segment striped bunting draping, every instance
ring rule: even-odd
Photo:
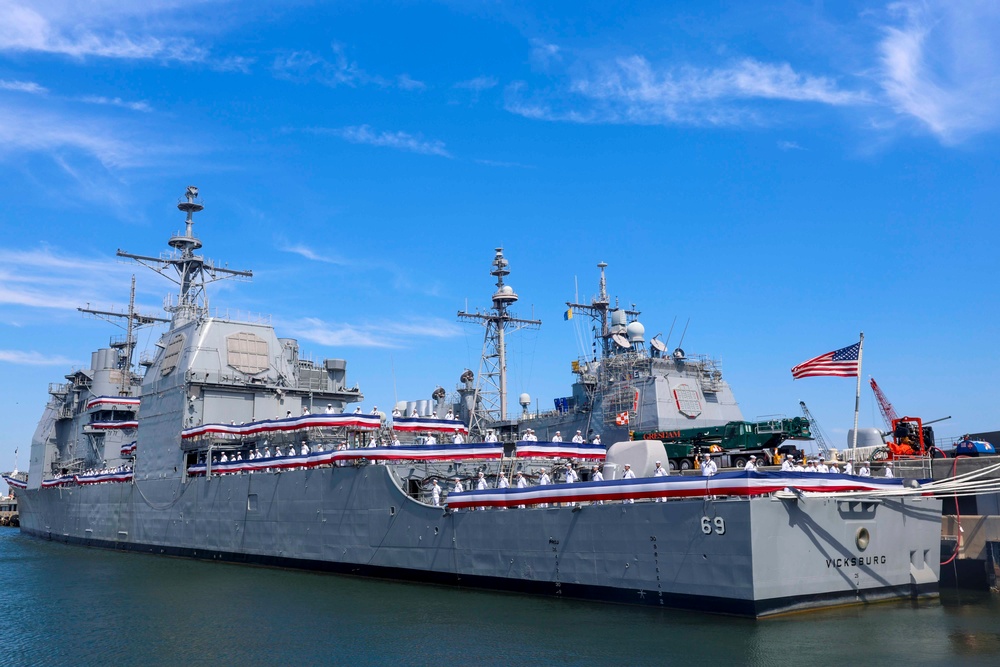
[[[19,489],[26,489],[27,485],[26,482],[8,475],[4,475],[3,478],[9,487]]]
[[[502,444],[479,444],[475,445],[447,445],[396,447],[359,448],[335,451],[313,452],[306,455],[279,456],[211,464],[213,473],[224,474],[269,470],[312,468],[324,465],[331,465],[337,462],[361,459],[378,460],[443,460],[500,459],[503,454]],[[206,471],[206,464],[200,463],[188,467],[188,474],[193,475],[204,475]]]
[[[134,408],[140,406],[140,398],[130,397],[98,396],[91,399],[86,403],[85,409],[90,409],[97,406],[104,405],[122,405]]]
[[[73,476],[64,476],[50,479],[46,479],[41,482],[41,488],[50,488],[59,486],[63,486],[71,484],[75,481]]]
[[[864,478],[840,474],[793,472],[765,472],[740,471],[720,474],[709,477],[660,477],[538,486],[524,488],[494,489],[449,494],[446,505],[453,508],[476,507],[507,507],[545,503],[561,503],[606,500],[701,497],[714,495],[737,496],[765,495],[787,488],[808,492],[875,491],[902,486],[903,480],[898,478]]]
[[[305,415],[298,417],[260,421],[243,424],[207,424],[182,430],[182,439],[193,439],[219,435],[237,438],[277,432],[291,432],[319,428],[346,428],[366,431],[379,429],[381,422],[380,415],[348,414]]]
[[[606,449],[604,445],[594,444],[582,444],[558,442],[519,441],[516,446],[516,454],[517,458],[541,457],[596,459],[606,459]]]
[[[459,433],[468,434],[468,428],[462,421],[453,419],[426,418],[422,417],[395,417],[393,420],[393,427],[394,431],[407,432]]]
[[[113,482],[131,482],[133,478],[133,472],[129,469],[128,471],[118,472],[101,473],[88,475],[74,475],[73,480],[79,485],[86,485]]]
[[[122,445],[120,451],[121,456],[130,456],[135,454],[137,445],[136,441],[132,441],[132,442]]]
[[[92,422],[85,424],[85,426],[97,430],[110,430],[133,429],[138,427],[138,420],[130,420],[128,421],[100,422]]]

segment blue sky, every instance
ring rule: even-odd
[[[805,399],[835,445],[842,445],[853,418],[854,382],[843,378],[791,380],[789,367],[866,335],[864,376],[874,375],[901,414],[954,418],[940,425],[939,436],[998,428],[996,262],[1000,105],[1000,6],[991,2],[798,3],[455,3],[149,1],[141,3],[0,0],[0,167],[6,192],[0,253],[0,398],[6,427],[0,439],[0,467],[9,468],[18,445],[21,468],[49,386],[119,331],[77,313],[76,306],[123,307],[133,272],[143,308],[157,313],[171,285],[145,269],[116,262],[114,251],[157,254],[184,219],[174,206],[188,184],[199,186],[207,209],[195,219],[208,257],[254,271],[253,283],[219,283],[210,288],[213,306],[270,314],[280,335],[295,337],[313,358],[345,357],[370,406],[427,397],[438,384],[452,389],[464,368],[478,368],[482,330],[456,321],[457,310],[489,306],[492,248],[504,246],[520,298],[516,313],[543,319],[541,331],[517,333],[511,352],[511,390],[530,393],[543,409],[568,391],[580,332],[560,318],[566,300],[596,293],[596,262],[606,261],[610,292],[640,307],[648,335],[689,324],[684,349],[718,357],[747,417],[796,412]],[[861,425],[881,425],[868,387],[862,394]]]

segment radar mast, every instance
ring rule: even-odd
[[[193,214],[203,210],[204,206],[200,201],[198,187],[188,185],[184,200],[179,201],[177,208],[186,214],[186,227],[183,234],[179,233],[169,239],[168,244],[176,251],[158,258],[132,254],[119,249],[116,256],[132,259],[169,279],[180,286],[176,304],[167,303],[163,309],[173,314],[173,326],[206,316],[208,312],[208,298],[204,288],[208,283],[227,278],[252,278],[252,271],[240,271],[218,266],[194,252],[202,247],[202,243],[193,233]],[[171,267],[176,271],[176,279],[167,273]]]
[[[459,321],[480,322],[485,328],[484,344],[473,402],[470,432],[477,435],[483,435],[486,424],[506,420],[507,410],[506,347],[505,335],[524,328],[539,328],[541,320],[520,319],[508,312],[508,307],[517,301],[518,297],[511,286],[504,283],[504,277],[510,273],[508,261],[504,257],[502,247],[497,247],[490,274],[497,278],[496,291],[492,296],[493,306],[489,311],[471,313],[458,311]]]

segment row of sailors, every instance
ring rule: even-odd
[[[861,461],[856,472],[852,461],[845,462],[843,471],[840,470],[836,461],[826,463],[824,457],[821,456],[817,459],[803,459],[797,462],[790,455],[786,455],[781,467],[781,471],[836,473],[841,473],[849,475],[856,475],[862,477],[872,477],[869,461]],[[887,461],[883,473],[884,478],[894,478],[894,473],[892,461]]]
[[[543,469],[538,478],[537,486],[544,486],[552,484],[558,469],[553,467],[551,477],[548,471]],[[442,489],[437,479],[434,479],[431,490],[431,501],[434,506],[440,506],[441,502]],[[564,483],[570,484],[579,481],[579,475],[572,465],[566,465],[564,469]],[[522,471],[517,471],[514,480],[514,487],[520,489],[530,486],[529,482]],[[484,472],[480,471],[476,479],[475,490],[487,490],[489,486]],[[601,466],[593,465],[591,471],[591,481],[599,482],[604,480]],[[499,475],[495,487],[499,489],[509,489],[511,485],[505,475]],[[451,493],[461,493],[466,490],[460,478],[455,478]],[[635,475],[628,463],[623,465],[623,479],[634,479]],[[666,476],[666,472],[658,461],[653,476]],[[548,503],[542,503],[540,507],[548,507]],[[599,500],[597,504],[603,505],[605,501]],[[629,498],[625,503],[634,503]],[[524,504],[518,507],[525,508]]]
[[[59,475],[52,479],[63,479],[72,480],[75,476],[83,477],[87,477],[104,475],[108,475],[133,472],[130,466],[120,465],[122,466],[95,468],[88,469],[79,473],[62,475]]]
[[[519,440],[524,441],[537,442],[538,438],[534,430],[528,427]],[[571,441],[573,444],[581,444],[585,443],[585,439],[582,434],[582,430],[577,430]],[[552,437],[549,442],[560,443],[564,441],[560,431],[556,431]],[[598,445],[602,444],[600,434],[594,436],[592,443]]]

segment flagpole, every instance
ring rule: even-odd
[[[858,424],[859,416],[859,408],[861,385],[863,347],[864,335],[861,331],[858,355],[857,384],[854,420],[854,425],[852,449],[857,449]]]

